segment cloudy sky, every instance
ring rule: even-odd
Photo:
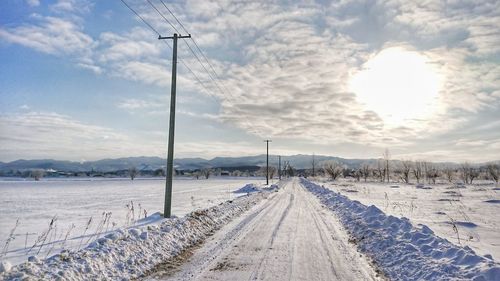
[[[162,15],[182,33],[187,29],[210,63],[198,51],[192,40],[179,40],[179,62],[176,140],[176,157],[202,157],[251,155],[266,152],[263,139],[272,138],[271,151],[276,154],[322,154],[353,158],[380,157],[386,147],[395,158],[441,161],[487,161],[500,159],[500,4],[498,0],[485,1],[322,0],[314,1],[228,1],[190,0],[186,1],[124,0],[134,9],[162,36],[170,36],[175,32]],[[45,158],[84,160],[128,156],[165,156],[168,126],[171,56],[170,42],[157,40],[158,35],[120,1],[62,0],[1,0],[0,8],[0,161]],[[170,9],[184,27],[178,24],[166,8]]]

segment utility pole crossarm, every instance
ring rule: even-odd
[[[170,36],[164,37],[160,35],[159,35],[158,39],[160,40],[165,39],[174,39],[175,37],[179,39],[186,38],[191,38],[191,34],[185,35],[184,36],[179,34],[180,35],[174,34],[174,36]]]

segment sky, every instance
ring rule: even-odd
[[[459,1],[348,0],[332,1],[197,1],[125,0],[154,30],[149,27],[119,0],[100,1],[82,0],[1,0],[0,8],[0,161],[47,158],[80,161],[133,156],[166,156],[172,53],[169,40],[158,40],[158,34],[169,36],[176,32],[163,16],[182,34],[189,32],[194,39],[180,39],[178,43],[179,61],[178,65],[175,157],[245,156],[265,153],[265,139],[273,139],[269,149],[272,154],[317,154],[354,158],[379,158],[387,148],[395,159],[480,162],[500,160],[500,2],[496,0]],[[175,15],[181,26],[165,7]]]

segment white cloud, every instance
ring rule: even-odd
[[[113,33],[105,32],[100,35],[100,44],[104,46],[99,54],[99,59],[104,63],[111,61],[123,61],[133,59],[138,59],[146,57],[151,58],[159,56],[160,52],[160,47],[158,41],[152,41],[150,36],[150,40],[146,40],[142,29],[135,29],[129,33],[127,37],[121,36]],[[163,45],[162,47],[167,47]]]
[[[96,74],[101,74],[103,72],[102,68],[96,65],[83,63],[77,63],[77,66],[81,68],[90,70]]]
[[[51,5],[50,4],[50,8],[53,12],[61,14],[81,14],[88,13],[93,5],[92,3],[86,0],[58,0],[57,2]]]
[[[143,133],[141,137],[136,137],[106,127],[93,125],[82,122],[68,116],[47,112],[31,112],[20,114],[0,115],[0,130],[5,133],[0,136],[0,160],[7,161],[19,159],[42,159],[53,158],[67,160],[83,159],[92,160],[106,158],[136,156],[157,156],[164,157],[166,148],[166,132],[149,131]],[[202,157],[209,158],[217,156],[234,156],[260,154],[262,149],[249,142],[241,142],[207,141],[199,140],[190,142],[176,142],[175,152],[177,157]],[[280,150],[281,153],[292,153],[292,151]]]
[[[138,139],[109,128],[84,123],[67,116],[54,113],[34,112],[21,114],[0,115],[0,123],[2,134],[0,138],[0,157],[3,161],[11,159],[26,158],[32,159],[41,158],[76,159],[84,158],[91,159],[99,159],[105,157],[152,155],[161,155],[162,151],[158,147],[158,140],[148,140]]]
[[[262,154],[265,148],[263,145],[259,146],[254,143],[243,141],[228,142],[226,141],[198,141],[194,142],[180,142],[175,144],[176,157],[202,157],[206,159],[210,159],[216,157],[221,157],[228,156],[226,157],[236,156],[234,157],[249,156]],[[273,148],[273,154],[289,155],[296,154],[298,151],[277,148]]]
[[[81,28],[73,22],[61,18],[51,17],[45,17],[40,19],[39,25],[25,25],[13,28],[0,28],[0,38],[8,42],[22,45],[36,50],[42,52],[55,55],[76,54],[82,55],[89,52],[92,48],[94,44],[94,40],[89,36],[81,31]]]
[[[93,4],[85,0],[60,0],[54,4],[48,6],[53,13],[49,16],[45,16],[37,14],[30,14],[31,22],[17,26],[0,28],[0,40],[34,49],[37,51],[65,58],[74,62],[76,66],[85,69],[90,70],[97,74],[103,73],[103,69],[95,63],[93,58],[94,50],[98,43],[89,35],[84,30],[84,21],[82,16],[88,13]]]
[[[157,101],[148,100],[142,99],[137,99],[131,98],[133,99],[125,99],[118,103],[117,107],[123,109],[129,110],[146,109],[151,109],[158,108],[164,106],[163,104]]]
[[[150,84],[156,84],[167,87],[170,83],[170,74],[164,65],[144,62],[138,61],[131,61],[118,66],[117,73],[121,76],[127,79],[131,80],[144,82]]]
[[[28,5],[32,7],[36,7],[40,5],[40,1],[38,0],[28,0],[26,1]]]

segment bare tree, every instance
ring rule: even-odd
[[[454,177],[454,173],[455,173],[454,169],[453,169],[450,167],[445,167],[443,171],[445,176],[449,183],[451,183],[453,181]]]
[[[220,177],[222,173],[222,168],[218,168],[212,172],[214,172],[216,174],[214,175]]]
[[[385,165],[384,170],[385,168],[385,173],[387,178],[387,182],[390,182],[390,153],[388,149],[386,148],[384,152],[383,157]]]
[[[128,174],[131,180],[134,180],[138,174],[139,173],[136,167],[134,166],[132,167],[130,167],[128,171]]]
[[[374,172],[379,179],[381,183],[382,182],[385,180],[386,169],[384,167],[384,163],[382,159],[379,159],[377,162]]]
[[[498,164],[490,164],[488,165],[487,166],[487,170],[489,175],[495,182],[498,185],[500,173],[500,165]]]
[[[349,168],[344,168],[342,172],[343,179],[344,178],[345,178],[353,176],[354,172],[355,171]]]
[[[474,179],[479,177],[480,172],[478,171],[480,170],[474,167],[470,167],[469,170],[469,174],[468,172],[469,176],[470,184],[472,184]]]
[[[36,181],[38,181],[44,176],[45,172],[43,169],[35,169],[30,172],[30,176]]]
[[[155,170],[154,173],[155,176],[160,176],[164,177],[166,174],[166,172],[164,168],[159,168]]]
[[[410,182],[410,173],[412,166],[412,161],[408,160],[404,160],[402,161],[401,162],[401,180],[402,178],[403,182],[408,183]]]
[[[206,178],[204,179],[208,179],[212,173],[212,169],[208,168],[205,168],[201,170],[201,174]]]
[[[467,162],[465,162],[460,165],[460,174],[461,178],[465,184],[469,184],[469,178],[470,168],[471,168],[469,163]]]
[[[323,169],[326,175],[328,175],[332,180],[336,180],[342,173],[344,169],[342,165],[339,162],[335,161],[328,161],[323,164]]]
[[[362,171],[360,167],[359,169],[355,170],[353,174],[353,175],[356,180],[357,181],[359,182],[362,175]]]
[[[269,180],[270,179],[271,179],[275,176],[277,172],[277,168],[273,166],[269,166],[268,169]]]
[[[429,165],[426,161],[422,161],[423,173],[424,178],[426,178],[423,180],[428,182],[426,183],[430,183],[428,176],[428,173]]]
[[[417,181],[417,183],[420,183],[420,179],[422,178],[422,167],[423,165],[421,161],[416,161],[413,167],[413,174]]]
[[[295,174],[295,169],[288,163],[285,169],[286,174],[290,177],[293,177]]]
[[[370,167],[369,165],[365,163],[366,164],[362,164],[360,169],[361,173],[361,175],[363,178],[366,183],[368,176],[369,178],[370,171]]]
[[[434,185],[436,183],[436,179],[438,178],[440,174],[438,169],[435,167],[429,164],[426,165],[427,169],[426,169],[427,171],[426,176],[428,180],[429,183],[431,183],[431,181]]]

